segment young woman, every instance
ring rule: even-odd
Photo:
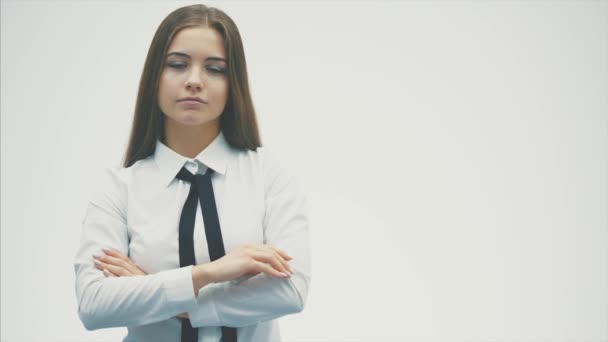
[[[276,318],[301,311],[306,301],[310,280],[310,248],[305,196],[293,176],[278,164],[261,144],[249,89],[244,52],[239,32],[233,21],[222,11],[201,4],[176,9],[160,24],[149,49],[140,83],[130,140],[123,166],[107,168],[96,185],[83,221],[81,243],[75,258],[76,292],[80,319],[88,330],[113,327],[128,327],[128,334],[123,341],[280,341],[280,334]]]

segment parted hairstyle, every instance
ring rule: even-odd
[[[243,46],[238,28],[231,18],[221,10],[200,4],[178,8],[170,13],[162,22],[158,28],[150,45],[140,80],[130,137],[123,164],[124,167],[129,167],[139,160],[146,158],[154,153],[157,139],[164,143],[164,116],[158,104],[158,91],[160,75],[164,67],[167,51],[175,35],[184,28],[203,26],[215,29],[223,38],[227,62],[228,96],[224,110],[220,116],[220,127],[228,143],[235,148],[243,150],[256,150],[261,144],[256,116],[250,92]]]

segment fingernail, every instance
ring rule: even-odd
[[[104,275],[105,275],[109,277],[112,275],[107,269],[104,269],[103,271]]]
[[[280,272],[280,274],[281,276],[287,278],[285,277],[289,277],[291,276],[286,273],[282,272]]]
[[[94,259],[94,263],[98,265],[102,264],[102,262],[96,259]]]

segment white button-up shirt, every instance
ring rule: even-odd
[[[293,175],[278,164],[264,146],[252,152],[233,149],[221,133],[194,159],[183,157],[158,141],[153,155],[137,162],[128,168],[112,167],[106,169],[96,184],[83,220],[81,242],[74,261],[76,280],[75,286],[80,319],[88,330],[113,327],[128,327],[128,334],[123,341],[180,341],[181,321],[176,316],[184,311],[188,313],[193,327],[199,327],[198,342],[219,341],[221,334],[220,326],[237,327],[238,341],[281,341],[277,318],[301,311],[306,301],[310,280],[310,257],[308,221],[305,196]],[[263,274],[204,286],[195,297],[190,266],[180,268],[178,236],[181,213],[191,184],[175,177],[183,165],[192,173],[205,173],[207,166],[215,171],[212,181],[226,254],[244,243],[268,244],[283,250],[294,258],[288,262],[295,274],[283,280]],[[92,256],[101,252],[103,247],[115,249],[126,255],[148,275],[142,276],[107,277],[94,265]],[[200,204],[198,203],[194,232],[195,264],[210,263]]]

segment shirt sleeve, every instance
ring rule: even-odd
[[[289,278],[281,279],[262,274],[229,282],[211,284],[200,289],[198,296],[198,305],[188,313],[193,327],[217,326],[241,327],[277,318],[289,314],[300,312],[304,309],[311,277],[311,259],[309,241],[309,223],[306,205],[306,197],[296,177],[278,164],[275,160],[264,148],[260,148],[264,158],[265,206],[263,225],[265,243],[284,251],[293,258],[289,262],[294,274]]]
[[[168,319],[182,312],[186,312],[197,305],[192,281],[192,266],[159,272],[153,275],[121,277],[105,277],[102,271],[94,266],[93,255],[100,253],[102,248],[113,248],[128,256],[128,236],[126,218],[127,191],[125,183],[121,178],[123,169],[107,168],[94,187],[96,188],[88,204],[85,216],[82,222],[81,241],[74,260],[75,278],[75,290],[77,298],[79,316],[85,327],[89,330],[104,328],[150,324]]]

